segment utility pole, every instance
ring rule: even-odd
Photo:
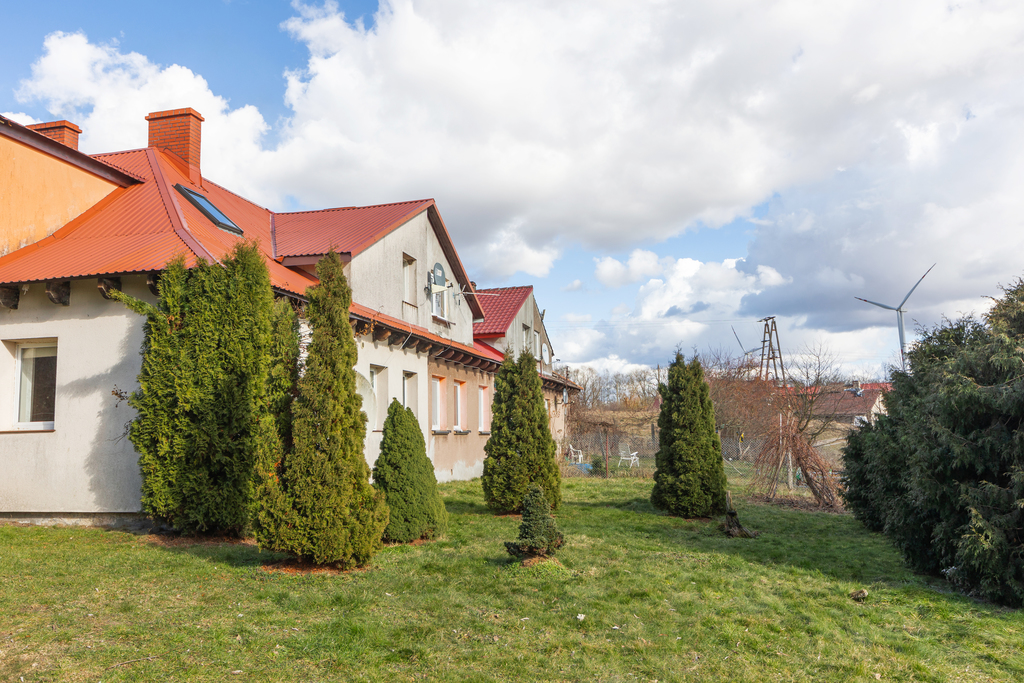
[[[759,378],[763,381],[770,381],[780,387],[785,385],[785,373],[777,329],[774,315],[760,320],[764,324],[759,374]]]

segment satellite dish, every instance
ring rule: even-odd
[[[443,265],[436,262],[432,270],[428,275],[429,284],[431,293],[437,293],[445,291],[447,285],[445,273]]]

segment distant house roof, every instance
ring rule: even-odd
[[[483,310],[484,322],[474,323],[473,333],[475,338],[498,338],[506,335],[509,326],[533,290],[531,285],[521,287],[512,287],[476,290],[477,297]]]
[[[851,389],[823,392],[815,402],[813,411],[815,415],[834,415],[838,417],[847,417],[868,416],[873,412],[886,390],[879,385],[874,385],[875,388],[863,388],[870,385],[861,385],[859,391]]]

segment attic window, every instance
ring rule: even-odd
[[[238,235],[242,235],[243,231],[211,202],[207,197],[184,187],[180,183],[174,187],[210,220],[219,228]]]

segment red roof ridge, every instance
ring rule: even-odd
[[[483,288],[479,288],[474,291],[478,292],[489,292],[511,290],[533,289],[533,285],[524,285],[522,286],[511,286],[503,287]]]
[[[154,174],[154,181],[157,186],[164,207],[174,231],[182,241],[197,257],[205,259],[209,262],[220,263],[188,229],[183,215],[175,197],[170,192],[170,187],[156,156],[160,152],[155,148],[146,148],[147,157]]]
[[[145,178],[117,164],[108,161],[105,157],[113,156],[117,155],[143,151],[144,148],[135,150],[128,150],[120,152],[105,153],[89,155],[93,159],[106,165],[140,182],[145,182]]]
[[[339,211],[346,211],[364,209],[369,209],[408,204],[421,204],[435,202],[432,198],[413,200],[384,203],[373,205],[358,206],[334,207],[322,209],[287,212],[273,212],[277,215],[288,216],[301,214],[320,213]]]

